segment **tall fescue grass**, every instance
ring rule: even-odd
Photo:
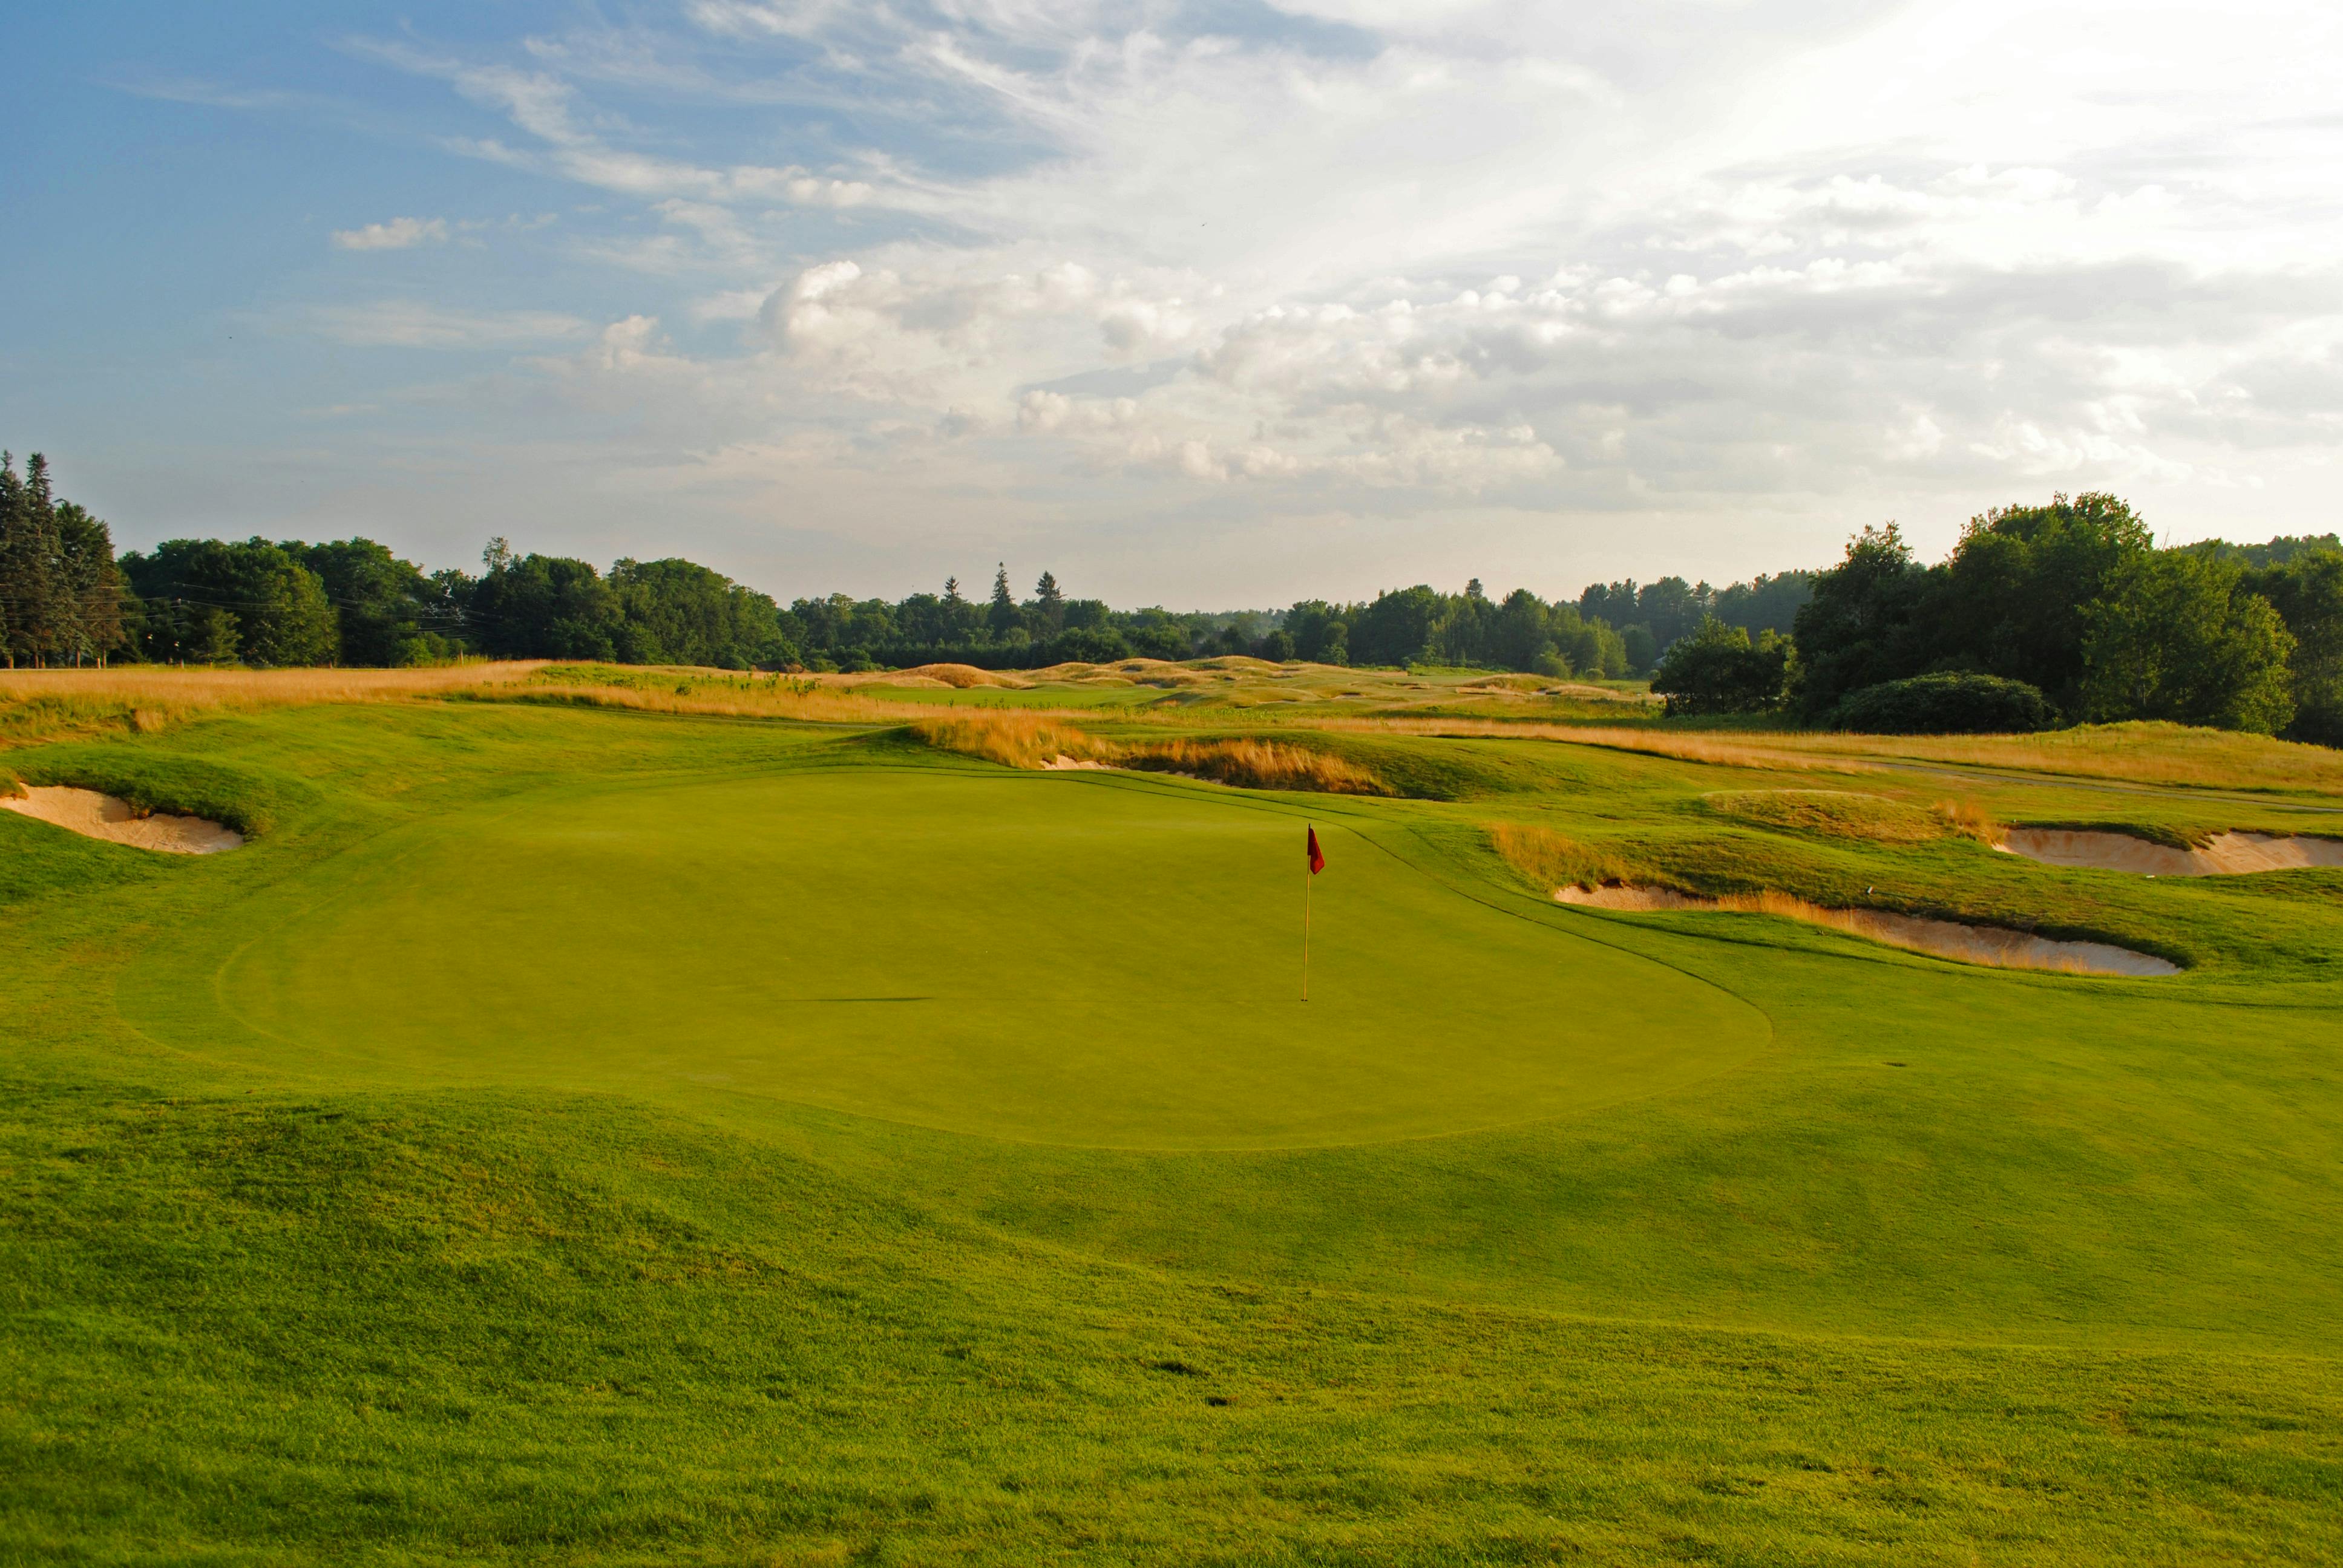
[[[1938,801],[1932,809],[1951,832],[1991,845],[2000,841],[2004,834],[2004,828],[1992,818],[1981,803],[1972,799],[1964,798]]]
[[[1177,773],[1245,788],[1370,795],[1398,793],[1371,769],[1339,756],[1297,745],[1252,739],[1172,739],[1124,743],[1101,739],[1051,714],[1012,709],[971,712],[961,710],[913,722],[910,732],[925,744],[1012,767],[1039,768],[1063,761],[1097,762],[1133,769]]]
[[[1398,792],[1370,769],[1338,755],[1285,743],[1248,739],[1166,740],[1122,749],[1121,765],[1135,769],[1182,773],[1245,788],[1390,796]]]
[[[1113,749],[1075,727],[1061,722],[1054,716],[1029,710],[997,709],[980,713],[948,711],[944,716],[919,720],[910,727],[912,734],[925,744],[1015,768],[1040,768],[1064,759],[1078,761],[1112,759]]]
[[[417,699],[528,679],[543,666],[541,661],[474,662],[412,669],[216,669],[135,666],[104,668],[0,671],[0,749],[114,730],[153,731],[208,711],[337,703],[367,703]]]
[[[1542,825],[1496,821],[1483,826],[1497,854],[1534,884],[1548,891],[1568,885],[1594,888],[1627,879],[1631,870],[1624,860],[1608,851],[1593,849]]]
[[[489,700],[563,704],[687,716],[731,717],[872,726],[896,726],[910,719],[948,716],[960,711],[947,705],[902,702],[857,695],[851,689],[803,681],[694,679],[670,678],[661,684],[639,684],[585,679],[547,681],[462,693]]]

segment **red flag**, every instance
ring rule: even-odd
[[[1312,827],[1308,829],[1307,850],[1309,871],[1312,876],[1323,870],[1326,861]]]

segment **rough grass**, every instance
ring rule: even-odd
[[[885,681],[910,678],[932,679],[953,689],[994,688],[1009,689],[1027,689],[1033,684],[1031,680],[1001,672],[986,670],[964,664],[945,662],[927,664],[893,672],[882,672],[850,678],[867,681]]]
[[[1121,766],[1141,769],[1182,773],[1244,788],[1375,796],[1399,793],[1368,767],[1332,752],[1279,741],[1241,738],[1215,739],[1172,739],[1122,749],[1120,759]]]
[[[1608,849],[1595,849],[1543,825],[1503,821],[1486,824],[1484,829],[1495,852],[1544,894],[1568,884],[1592,888],[1626,880],[1635,874],[1625,859]]]
[[[1400,794],[1371,769],[1331,751],[1281,741],[1252,739],[1181,739],[1121,742],[1101,739],[1051,714],[1010,709],[922,719],[909,726],[911,735],[926,745],[1016,768],[1039,769],[1062,760],[1097,761],[1131,769],[1184,774],[1242,788],[1363,795]]]
[[[1991,843],[1999,834],[1982,807],[1973,800],[1942,801],[1930,809],[1873,794],[1849,791],[1779,789],[1755,791],[1713,791],[1702,798],[1708,809],[1725,816],[1768,828],[1885,843],[1923,843],[1955,833]]]
[[[910,726],[910,733],[923,744],[1014,768],[1038,769],[1065,759],[1077,761],[1112,759],[1116,749],[1084,731],[1047,714],[1011,709],[976,713],[948,711],[946,716],[921,719]]]
[[[64,739],[115,734],[146,734],[211,713],[322,704],[358,704],[413,700],[490,689],[529,678],[543,667],[542,661],[472,662],[413,669],[357,670],[314,668],[263,670],[127,666],[103,668],[0,671],[0,750]]]

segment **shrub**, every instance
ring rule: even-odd
[[[2035,732],[2050,727],[2053,715],[2040,689],[2022,681],[1976,673],[1946,672],[1884,682],[1855,690],[1841,700],[1833,718],[1835,729],[1877,734],[1972,734]]]

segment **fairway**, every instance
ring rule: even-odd
[[[1334,863],[1314,889],[1311,1001],[1300,1000],[1303,809],[1186,781],[867,768],[536,794],[391,835],[264,894],[228,926],[162,943],[124,983],[126,1010],[151,1033],[219,1050],[217,1005],[256,1051],[385,1083],[529,1084],[698,1097],[739,1093],[1021,1141],[1139,1148],[1272,1147],[1423,1137],[1564,1114],[1678,1087],[1745,1061],[1769,1040],[1762,1013],[1709,982],[1456,892],[1410,863],[1403,828],[1315,817]]]
[[[20,777],[206,811],[250,829],[230,852],[164,856],[0,812],[0,1559],[46,1562],[1297,1563],[2093,1563],[2332,1561],[2343,1535],[2342,1249],[2343,1104],[2336,1095],[2338,869],[2174,880],[2041,865],[1960,837],[1864,839],[1713,808],[1815,786],[1811,773],[1510,739],[1346,738],[1349,757],[1422,792],[1371,798],[987,763],[899,727],[430,698],[227,711],[10,750]],[[1821,904],[1860,895],[2173,951],[2183,971],[2151,981],[1998,970],[1919,956],[1767,915],[1570,909],[1502,848],[1505,821],[1569,861],[1775,887]],[[2044,779],[1990,787],[2016,820],[2103,819],[2116,802]],[[2305,815],[2162,795],[2145,803],[2172,831],[2287,828]],[[1940,782],[1872,771],[1860,782],[1925,819]],[[1303,887],[1312,894],[1311,1000],[1299,997]],[[1305,884],[1305,825],[1329,862]]]

